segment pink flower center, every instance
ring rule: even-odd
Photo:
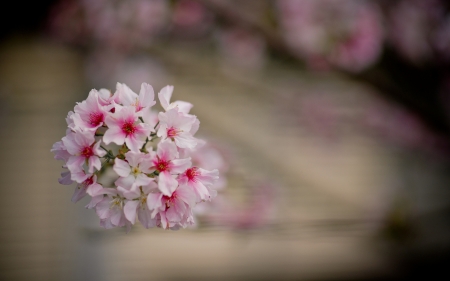
[[[200,172],[199,172],[197,167],[191,167],[193,168],[189,168],[186,172],[186,176],[188,177],[189,181],[195,181],[195,178],[200,175]]]
[[[168,209],[173,206],[174,206],[174,202],[177,197],[176,193],[174,192],[170,197],[165,195],[163,195],[163,199],[165,202],[166,208]]]
[[[87,189],[87,187],[88,187],[94,183],[93,176],[92,176],[88,178],[84,181],[83,182],[81,185],[82,188]]]
[[[122,130],[127,136],[130,135],[134,134],[136,131],[136,127],[135,127],[133,122],[129,121],[128,121],[124,123],[122,127]]]
[[[174,137],[178,135],[178,130],[176,128],[172,127],[170,128],[168,128],[167,131],[167,136],[170,138]]]
[[[156,169],[160,172],[166,171],[169,167],[169,165],[170,161],[159,160],[158,158],[158,162],[156,164]]]
[[[85,147],[81,150],[80,155],[86,158],[88,158],[94,155],[92,148],[93,147],[87,146]]]
[[[99,123],[102,123],[104,118],[103,114],[99,112],[94,112],[89,114],[89,123],[93,126],[97,126],[101,124]]]

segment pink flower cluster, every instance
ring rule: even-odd
[[[182,101],[170,102],[174,86],[166,86],[157,94],[163,110],[158,113],[152,108],[155,104],[153,87],[143,82],[139,94],[134,93],[126,84],[117,83],[116,91],[113,95],[108,89],[91,90],[87,99],[77,104],[73,110],[69,112],[66,119],[68,128],[64,137],[53,145],[51,150],[55,155],[55,159],[64,161],[64,170],[58,182],[67,185],[77,182],[72,201],[76,202],[87,195],[92,198],[86,208],[94,209],[99,217],[101,226],[108,228],[125,226],[129,230],[138,219],[145,228],[158,227],[169,229],[179,229],[193,224],[193,208],[199,203],[210,200],[216,196],[215,184],[219,178],[217,169],[207,170],[192,165],[191,154],[198,147],[204,145],[204,141],[193,137],[199,127],[199,121],[196,116],[189,114],[192,104]],[[107,170],[114,173],[113,186],[109,186],[100,180]]]

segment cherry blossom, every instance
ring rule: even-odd
[[[96,175],[92,175],[88,177],[81,183],[80,183],[76,185],[74,193],[72,197],[72,202],[77,202],[88,194],[91,196],[95,196],[101,194],[101,192],[103,188],[100,184],[97,183],[97,177]]]
[[[114,114],[108,115],[105,121],[108,127],[108,129],[104,135],[103,140],[107,145],[113,142],[118,145],[123,145],[124,143],[133,151],[138,152],[144,144],[146,139],[154,129],[150,125],[139,121],[139,117],[135,110],[134,106],[117,106]]]
[[[190,158],[181,159],[177,159],[179,154],[176,146],[172,142],[168,141],[163,141],[158,144],[158,148],[156,152],[153,156],[151,160],[153,164],[152,168],[156,170],[159,174],[158,187],[161,192],[165,195],[169,196],[177,188],[178,182],[173,175],[178,174],[182,172],[192,164]]]
[[[157,134],[157,136],[162,138],[163,140],[168,139],[174,141],[177,146],[181,148],[188,148],[193,149],[197,144],[198,140],[193,137],[191,130],[195,132],[199,124],[196,117],[192,115],[187,115],[180,112],[175,108],[173,108],[164,113],[162,112],[159,113],[158,117],[160,121],[159,128]]]
[[[146,175],[146,173],[149,173],[152,163],[150,159],[150,155],[139,152],[128,151],[125,155],[125,160],[117,159],[115,161],[114,167],[114,171],[121,177],[115,182],[116,186],[124,188],[132,192],[137,192],[140,185],[141,186],[147,185],[151,182],[155,180]]]
[[[126,219],[123,208],[126,203],[125,197],[116,189],[109,188],[104,190],[105,197],[101,201],[96,204],[95,208],[97,214],[101,220],[101,224],[106,228],[110,228],[115,226],[120,227],[126,226],[132,224]]]
[[[88,131],[75,131],[77,132],[72,132],[65,136],[62,141],[67,150],[71,155],[67,161],[67,168],[71,171],[72,175],[76,173],[81,170],[84,164],[87,164],[87,166],[89,173],[93,173],[95,169],[100,171],[101,165],[100,158],[98,157],[102,157],[107,153],[100,148],[100,142],[96,142],[94,136]],[[79,182],[81,182],[73,177],[72,180]]]
[[[100,104],[99,99],[99,94],[97,90],[93,89],[89,94],[88,98],[82,102],[77,104],[74,109],[75,113],[71,117],[73,121],[72,129],[90,130],[95,131],[104,124],[105,119],[108,112],[111,108],[111,106],[104,106]]]
[[[217,169],[211,171],[205,170],[201,168],[195,167],[191,167],[181,174],[178,179],[179,183],[183,186],[187,186],[194,191],[197,197],[197,202],[204,200],[209,200],[217,194],[217,191],[210,188],[215,182],[218,178],[219,173]]]
[[[152,217],[156,217],[158,213],[161,226],[164,228],[172,227],[178,224],[180,224],[185,227],[192,219],[192,214],[189,209],[195,204],[195,195],[189,188],[180,186],[169,195],[165,195],[161,192],[149,193],[147,201],[148,207],[152,211]]]

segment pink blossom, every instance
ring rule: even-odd
[[[181,173],[187,169],[191,164],[191,158],[177,159],[179,155],[177,148],[172,142],[168,141],[161,141],[158,145],[157,152],[153,153],[152,162],[152,168],[159,172],[158,187],[161,192],[165,195],[170,196],[175,189],[178,185],[178,181],[172,176]]]
[[[91,175],[85,179],[82,183],[76,185],[74,193],[72,197],[72,202],[77,202],[88,194],[93,197],[101,194],[102,189],[103,191],[103,186],[97,183],[97,176],[95,175]]]
[[[67,162],[67,168],[71,171],[72,175],[82,170],[83,165],[86,164],[88,169],[89,173],[93,173],[95,169],[100,170],[101,166],[100,157],[102,157],[107,153],[100,148],[101,141],[96,142],[94,136],[92,132],[86,131],[75,131],[77,132],[72,132],[65,136],[62,141],[67,150],[71,155]],[[77,179],[71,178],[75,181]]]
[[[113,168],[116,173],[121,177],[115,182],[116,186],[124,188],[131,192],[138,193],[139,186],[144,186],[150,184],[154,179],[147,176],[146,173],[150,173],[150,168],[152,164],[150,154],[146,154],[139,152],[128,151],[125,155],[125,161],[118,158],[115,161]]]
[[[118,145],[122,145],[125,143],[130,150],[137,152],[141,149],[144,144],[146,139],[154,129],[148,124],[144,123],[140,123],[138,119],[139,115],[135,111],[135,106],[117,106],[115,112],[108,116],[105,121],[109,129],[104,133],[103,141],[107,144],[113,142]]]
[[[125,203],[124,210],[125,217],[134,225],[136,220],[136,214],[138,219],[145,228],[150,228],[156,226],[157,220],[154,218],[152,218],[152,214],[148,207],[147,200],[148,196],[151,191],[157,191],[157,186],[153,181],[148,185],[140,187],[139,194],[132,196],[126,198],[130,200]]]
[[[72,129],[77,130],[91,130],[95,132],[98,128],[104,124],[105,118],[108,112],[113,106],[102,106],[99,102],[99,95],[98,91],[94,89],[89,94],[88,98],[82,102],[77,104],[74,109],[75,113],[71,117],[73,120],[73,125]]]
[[[131,224],[126,218],[123,209],[127,201],[125,197],[117,189],[109,188],[105,188],[103,191],[105,195],[101,201],[95,204],[95,209],[97,214],[101,220],[101,225],[106,228],[117,227],[121,227],[126,226],[130,228]]]
[[[159,218],[162,228],[171,228],[177,225],[185,227],[192,222],[192,213],[191,209],[195,203],[195,195],[189,188],[180,186],[170,194],[165,196],[162,192],[149,193],[147,200],[148,208],[153,211],[151,216]]]
[[[211,171],[205,170],[201,168],[195,167],[191,167],[179,176],[178,181],[181,186],[187,186],[194,191],[197,197],[197,202],[204,201],[210,201],[212,197],[216,197],[217,191],[210,188],[219,179],[218,175],[219,173],[217,169]]]
[[[191,115],[187,115],[180,112],[174,107],[166,112],[160,112],[158,116],[160,121],[158,132],[157,131],[157,136],[162,138],[162,140],[169,139],[175,142],[176,145],[181,148],[188,148],[193,149],[197,144],[198,140],[193,137],[193,133],[198,129],[199,121],[195,116]]]

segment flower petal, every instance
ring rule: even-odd
[[[160,101],[161,105],[166,111],[169,106],[170,102],[174,87],[170,85],[167,85],[169,86],[165,86],[158,94],[158,97]]]
[[[130,174],[131,170],[129,163],[125,161],[118,158],[117,158],[113,161],[115,162],[113,168],[114,171],[121,177],[126,177]]]
[[[136,220],[137,209],[139,204],[139,201],[129,200],[131,201],[126,202],[125,206],[124,207],[124,213],[127,220],[134,224]]]
[[[170,197],[177,187],[178,185],[178,182],[171,174],[166,171],[159,173],[159,178],[158,187],[161,192],[165,195]]]
[[[109,144],[112,142],[113,142],[118,145],[122,145],[125,141],[125,139],[126,135],[125,135],[120,127],[114,126],[115,127],[110,127],[105,133],[103,137],[103,142],[108,145]]]

